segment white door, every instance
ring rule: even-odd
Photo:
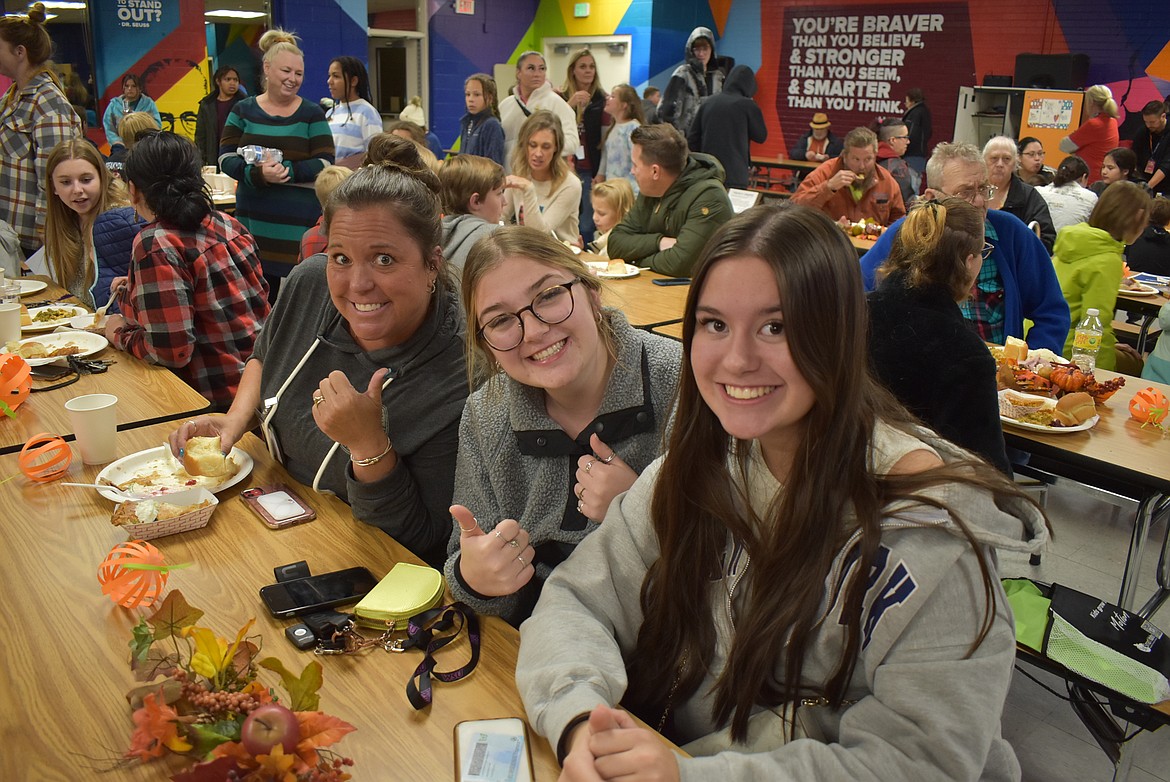
[[[599,82],[609,92],[614,85],[630,82],[631,36],[627,35],[600,36],[552,37],[543,39],[543,49],[548,69],[548,77],[556,89],[560,89],[566,81],[568,63],[573,53],[582,48],[589,48],[597,65]]]

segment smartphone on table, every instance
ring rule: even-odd
[[[534,777],[526,723],[518,718],[501,718],[499,719],[471,720],[459,722],[454,729],[455,755],[455,782],[532,782]]]
[[[260,588],[260,597],[275,618],[285,618],[318,612],[326,609],[357,602],[376,586],[379,580],[365,567],[356,567],[348,569],[286,581]]]
[[[243,491],[240,496],[244,502],[260,519],[265,525],[272,529],[279,529],[308,521],[316,518],[315,511],[309,506],[284,483],[271,486],[252,488]]]

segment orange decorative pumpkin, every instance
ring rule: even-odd
[[[1054,386],[1067,393],[1077,392],[1083,390],[1085,385],[1094,379],[1091,373],[1086,373],[1079,368],[1072,364],[1062,364],[1053,368],[1049,379]]]
[[[28,440],[20,452],[18,459],[19,468],[24,475],[34,482],[47,482],[57,479],[66,473],[71,463],[73,455],[70,446],[61,437],[48,433],[39,433]]]
[[[1165,420],[1170,409],[1170,402],[1165,394],[1153,387],[1148,387],[1135,393],[1129,404],[1129,412],[1132,417],[1143,424],[1148,423],[1159,425]]]
[[[25,359],[16,354],[5,353],[0,355],[0,406],[0,412],[10,414],[18,408],[29,396],[32,383],[30,375],[30,367]]]
[[[156,547],[140,539],[119,544],[112,548],[99,567],[98,580],[102,587],[102,592],[107,595],[118,605],[129,608],[151,605],[161,595],[168,578],[168,572],[163,555]]]

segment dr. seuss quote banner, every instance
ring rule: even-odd
[[[785,12],[777,77],[776,106],[788,148],[805,132],[814,112],[827,113],[834,133],[842,137],[854,127],[871,125],[876,118],[901,117],[907,89],[922,88],[933,117],[935,142],[951,138],[958,89],[975,77],[967,4],[950,4],[880,5],[881,13],[859,13],[858,5],[789,8]]]

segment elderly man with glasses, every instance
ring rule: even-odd
[[[1033,321],[1026,337],[1032,347],[1043,347],[1061,353],[1070,327],[1069,308],[1061,292],[1050,257],[1041,242],[1027,226],[1015,216],[1002,211],[987,211],[987,202],[994,194],[981,151],[970,143],[953,143],[936,146],[926,168],[927,179],[926,198],[957,196],[985,210],[985,238],[992,247],[973,288],[971,298],[961,305],[964,315],[982,339],[1002,345],[1008,336],[1024,338],[1024,320]],[[874,271],[887,257],[901,225],[901,220],[890,227],[860,260],[867,291],[874,289]]]

